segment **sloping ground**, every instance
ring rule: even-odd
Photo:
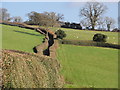
[[[57,60],[50,57],[44,56],[42,52],[48,47],[48,48],[51,47],[54,41],[53,41],[54,36],[55,36],[53,32],[50,31],[52,30],[48,30],[41,28],[39,28],[41,32],[40,33],[44,35],[47,36],[46,43],[41,44],[37,46],[37,54],[27,53],[21,51],[9,50],[3,50],[2,52],[2,56],[3,64],[2,62],[3,74],[3,87],[11,88],[59,88],[63,86],[64,82],[64,81],[60,75],[59,76],[59,71],[60,65],[57,61]],[[38,28],[30,27],[28,26],[24,27],[24,25],[14,24],[10,23],[6,25],[13,25],[10,27],[13,28],[12,26],[16,26],[20,27],[34,30]],[[55,58],[54,54],[56,52],[52,52],[52,54],[49,51],[50,55],[50,56],[53,55]],[[48,36],[47,33],[43,34],[45,33],[43,32],[48,32]],[[16,44],[17,48],[19,47]]]
[[[2,22],[1,23],[6,25],[1,25],[3,28],[3,48],[5,49],[20,50],[24,51],[22,50],[26,51],[24,52],[28,51],[32,52],[32,48],[33,49],[35,53],[42,55],[53,56],[55,56],[55,52],[51,51],[53,52],[52,53],[50,52],[51,50],[48,49],[53,45],[54,41],[54,38],[56,38],[56,35],[49,29],[37,27],[32,27],[34,26],[27,25],[23,23],[18,23],[6,22]],[[43,34],[45,37],[45,42],[41,44],[41,43],[42,42],[39,42],[37,39],[39,38],[36,38],[36,36],[38,36],[42,38],[43,38]],[[38,46],[33,46],[33,45],[35,42],[40,43],[39,45],[37,43],[36,45]],[[35,32],[35,31],[35,30],[41,34],[39,35]],[[35,36],[35,38],[34,40],[34,37],[32,36]],[[28,29],[25,29],[26,27]],[[24,29],[22,29],[23,27]],[[19,43],[18,41],[19,39]],[[19,28],[20,27],[22,28]],[[24,35],[25,34],[27,35]]]
[[[120,46],[119,39],[120,41],[119,32],[110,32],[98,31],[84,30],[69,29],[67,28],[60,28],[60,29],[64,30],[67,35],[64,39],[71,40],[79,40],[84,41],[82,40],[86,41],[90,41],[93,40],[93,36],[97,33],[99,33],[107,35],[107,42],[105,43],[119,44]],[[58,28],[49,28],[54,31],[58,29]]]
[[[98,47],[81,46],[69,45],[58,45],[60,46],[57,51],[57,55],[58,59],[59,60],[62,67],[61,70],[61,74],[63,75],[66,82],[65,87],[68,88],[82,88],[86,87],[91,88],[89,87],[96,88],[118,88],[118,54],[119,50],[117,49],[104,48]]]
[[[27,52],[33,53],[33,47],[34,47],[39,44],[41,44],[44,37],[44,35],[40,34],[33,30],[22,28],[15,26],[6,25],[0,24],[0,27],[2,27],[2,31],[0,30],[2,33],[2,47],[3,49],[18,50],[22,51]]]
[[[2,53],[2,60],[3,60],[2,64],[2,68],[4,72],[3,77],[3,86],[8,88],[12,87],[13,88],[56,88],[60,87],[59,88],[63,86],[63,80],[59,74],[59,71],[60,65],[56,59],[52,59],[52,58],[46,56],[42,56],[34,54],[26,53],[21,51],[9,50],[3,50]]]

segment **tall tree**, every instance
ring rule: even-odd
[[[87,2],[85,6],[86,7],[83,7],[80,11],[80,17],[83,16],[86,20],[87,18],[88,22],[90,22],[91,29],[95,29],[95,27],[97,24],[97,22],[101,16],[105,11],[106,10],[106,6],[101,3],[97,2]]]
[[[9,14],[7,9],[5,8],[0,8],[0,20],[3,21],[9,21],[10,19],[10,14]]]
[[[110,31],[111,27],[113,27],[115,23],[115,20],[113,18],[109,17],[105,17],[105,21],[107,28],[108,31]]]
[[[64,19],[63,18],[63,15],[62,14],[58,14],[54,12],[48,12],[40,13],[34,12],[30,12],[29,14],[28,12],[28,16],[29,20],[28,23],[40,25],[45,26],[53,26],[51,27],[59,25],[60,24],[60,20]]]
[[[82,26],[83,27],[86,29],[89,29],[91,25],[88,19],[83,19],[85,20],[81,20],[80,23]]]
[[[28,14],[28,19],[29,17],[28,23],[33,24],[39,24],[39,22],[38,22],[41,18],[39,14],[39,13],[33,11],[29,13]]]
[[[100,30],[105,30],[106,26],[106,25],[104,17],[102,17],[100,18],[99,19],[97,22],[98,28]]]
[[[47,16],[49,21],[50,22],[52,27],[58,24],[59,24],[60,20],[62,20],[64,15],[59,13],[58,14],[54,12],[44,12],[43,14]]]

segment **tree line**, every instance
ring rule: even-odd
[[[10,17],[10,13],[7,12],[9,11],[5,8],[0,8],[0,21],[7,21],[18,22],[22,22],[23,21],[21,17],[19,16]]]
[[[82,27],[80,23],[76,23],[64,22],[63,26],[62,24],[61,27],[66,28],[78,29],[82,30]]]
[[[112,17],[105,17],[103,16],[107,10],[107,8],[103,3],[97,2],[87,2],[84,7],[81,8],[79,14],[80,19],[80,23],[76,23],[64,22],[63,19],[64,19],[64,15],[59,13],[53,12],[46,12],[40,13],[33,11],[27,14],[28,20],[23,23],[25,23],[33,25],[37,25],[51,27],[61,27],[65,28],[82,29],[95,30],[95,29],[103,31],[104,30],[110,31],[110,29],[114,27],[115,21]],[[18,16],[10,17],[10,14],[9,14],[7,9],[3,8],[0,8],[0,20],[5,21],[19,22],[24,22],[20,16]],[[120,31],[118,30],[120,29],[116,28],[112,31]]]

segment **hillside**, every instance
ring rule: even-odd
[[[60,29],[65,31],[67,35],[68,36],[64,39],[71,40],[78,40],[87,41],[91,40],[89,41],[93,40],[93,36],[97,33],[99,33],[107,35],[107,43],[118,44],[120,44],[118,41],[120,40],[119,36],[118,38],[119,33],[117,32],[112,32],[98,31],[82,30],[76,29],[63,28],[59,28]],[[51,28],[53,31],[56,31],[58,28]]]
[[[59,88],[63,86],[64,82],[64,81],[61,75],[60,77],[59,71],[60,65],[58,61],[57,60],[50,57],[38,54],[33,53],[33,48],[38,45],[42,44],[42,43],[44,36],[45,35],[40,34],[34,30],[29,29],[21,28],[17,26],[1,25],[0,26],[2,26],[2,46],[3,44],[2,51],[2,58],[3,78],[3,82],[2,84],[4,88]]]
[[[33,48],[38,45],[42,43],[44,36],[41,34],[40,34],[34,30],[33,30],[22,28],[15,26],[4,25],[0,24],[0,25],[2,28],[2,48],[5,49],[18,50],[28,52],[33,53]]]
[[[9,50],[3,50],[2,53],[2,57],[3,63],[2,61],[3,67],[3,83],[4,87],[9,88],[55,88],[62,87],[63,83],[63,80],[59,74],[59,71],[60,65],[57,60],[51,58],[46,56],[39,56],[35,54],[26,53],[21,51]]]
[[[46,56],[41,55],[33,54],[33,48],[38,45],[41,45],[46,46],[42,43],[44,36],[33,30],[29,29],[21,28],[16,26],[2,25],[0,26],[3,26],[2,32],[3,30],[3,36],[2,40],[3,39],[2,45],[3,43],[3,49],[9,49],[7,50],[3,50],[4,72],[5,70],[4,77],[4,83],[5,87],[25,87],[23,88],[29,87],[33,88],[34,87],[62,87],[63,85],[64,84],[64,87],[71,88],[69,87],[76,88],[87,88],[91,87],[104,88],[117,88],[118,72],[117,68],[118,56],[118,50],[116,49],[105,48],[77,46],[74,45],[58,45],[57,40],[54,40],[54,44],[49,48],[51,58]],[[67,33],[67,37],[64,39],[73,40],[91,40],[92,36],[96,33],[104,33],[108,35],[109,39],[108,38],[108,43],[114,43],[118,44],[118,33],[114,32],[110,32],[90,31],[86,31],[70,29],[60,28],[63,30]],[[64,82],[60,75],[62,75],[64,76],[66,84],[65,85]],[[58,29],[59,28],[49,28],[54,31]],[[59,68],[60,64],[61,64],[62,68],[60,70],[60,74],[59,73]],[[52,58],[57,58],[59,61],[61,63],[59,64],[57,60]],[[57,50],[57,57],[56,56],[56,48],[59,46]],[[48,45],[48,41],[46,45]]]
[[[96,88],[118,88],[118,49],[105,48],[99,47],[82,46],[70,45],[60,45],[60,46],[57,51],[57,57],[61,64],[62,65],[61,72],[65,79],[66,83],[64,87],[70,88],[68,87],[75,88],[93,87]]]

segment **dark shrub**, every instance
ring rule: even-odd
[[[55,33],[57,36],[57,38],[62,39],[67,36],[66,35],[66,33],[62,30],[60,29],[55,32]]]
[[[107,36],[103,34],[98,33],[94,35],[93,40],[93,41],[100,42],[106,42],[106,40]]]

